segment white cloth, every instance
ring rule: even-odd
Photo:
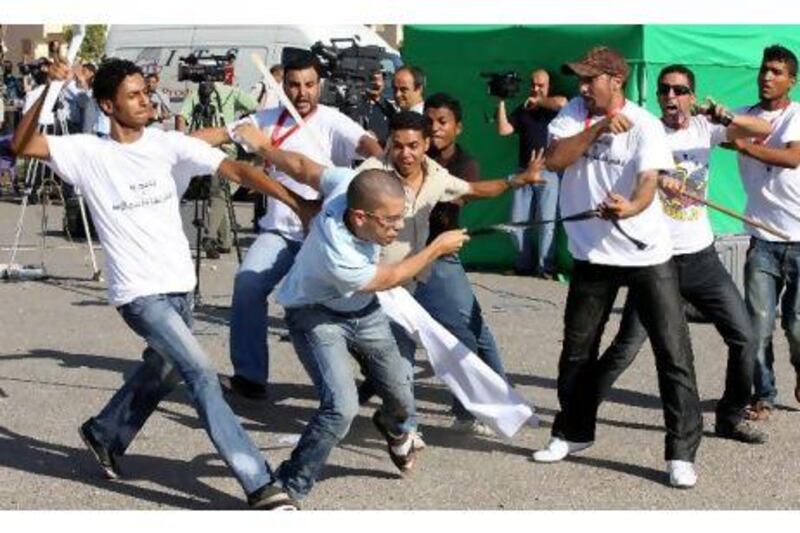
[[[591,146],[584,155],[564,171],[559,197],[560,213],[565,217],[597,207],[612,191],[630,199],[636,183],[638,174],[648,170],[668,170],[674,166],[667,144],[665,132],[659,120],[641,107],[627,100],[621,111],[634,124],[630,131],[618,135],[602,134]],[[597,264],[624,266],[647,266],[663,263],[671,257],[672,246],[660,201],[656,199],[637,216],[619,221],[619,226],[629,235],[649,245],[645,250],[639,250],[609,221],[597,218],[565,223],[570,251],[575,258]],[[549,135],[554,138],[566,138],[579,134],[603,117],[590,117],[582,98],[578,97],[571,100],[549,125]]]
[[[54,82],[51,86],[41,111],[39,119],[39,125],[46,126],[52,126],[55,122],[55,116],[53,109],[59,96],[61,86],[63,86],[63,82]],[[46,86],[44,84],[36,87],[26,94],[23,106],[23,115],[36,103]],[[59,118],[66,119],[66,106],[63,105],[59,112]]]
[[[668,143],[673,155],[675,166],[669,173],[672,177],[683,180],[686,191],[704,199],[707,197],[709,170],[709,161],[711,149],[727,140],[727,128],[720,124],[712,124],[705,116],[695,116],[690,119],[686,128],[675,130],[665,127]],[[708,217],[706,206],[695,202],[679,194],[673,195],[660,190],[663,207],[669,227],[675,255],[695,253],[713,244],[714,236]]]
[[[123,305],[140,296],[177,292],[189,292],[194,288],[196,281],[187,239],[183,231],[179,208],[179,201],[193,176],[214,174],[225,157],[224,153],[199,140],[178,133],[146,128],[138,141],[125,144],[91,135],[47,136],[50,159],[48,163],[64,180],[80,188],[87,203],[105,253],[109,298],[113,306]]]
[[[748,198],[745,215],[787,233],[792,241],[800,241],[800,169],[796,168],[790,169],[766,164],[755,159],[739,154],[738,159],[740,172]],[[800,104],[793,102],[783,110],[767,111],[758,106],[738,110],[738,112],[761,118],[771,123],[772,131],[765,143],[767,147],[784,148],[788,143],[800,141]],[[750,234],[763,240],[784,242],[782,239],[753,226],[747,225]]]
[[[308,127],[315,129],[319,137],[326,145],[322,151],[313,136],[302,128],[298,128],[279,145],[281,149],[300,153],[320,164],[326,166],[350,167],[356,155],[356,149],[362,136],[366,134],[365,130],[351,119],[334,108],[319,104],[314,113],[304,118]],[[296,241],[303,241],[303,230],[301,221],[288,206],[270,197],[267,201],[267,213],[259,220],[259,226],[264,230],[277,231],[287,238]],[[295,120],[289,116],[278,132],[276,129],[278,119],[285,108],[281,106],[262,110],[241,120],[250,121],[263,130],[268,137],[279,138],[295,126]],[[271,176],[304,198],[315,199],[319,197],[318,192],[306,185],[297,182],[289,176],[273,168],[268,170]]]
[[[382,308],[391,320],[399,324],[412,337],[417,334],[428,355],[429,360],[437,377],[443,381],[464,406],[479,420],[510,439],[533,416],[530,425],[538,425],[534,410],[517,391],[427,313],[404,288],[398,288],[377,293]]]

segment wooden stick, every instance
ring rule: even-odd
[[[778,237],[786,241],[792,241],[791,237],[785,233],[770,226],[746,216],[740,214],[728,208],[714,202],[685,191],[681,191],[680,194],[685,197],[721,212],[754,227],[761,229],[766,232]]]

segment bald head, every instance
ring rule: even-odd
[[[547,71],[543,69],[536,69],[531,72],[530,81],[530,95],[534,97],[543,98],[547,97],[549,94],[550,77]]]
[[[369,169],[361,172],[352,180],[348,187],[347,196],[347,204],[350,209],[358,209],[366,211],[373,211],[381,207],[387,198],[404,198],[404,189],[399,179],[387,172],[379,169]]]

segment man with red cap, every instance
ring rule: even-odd
[[[599,217],[564,223],[575,264],[565,309],[563,346],[559,364],[558,393],[561,409],[554,421],[549,446],[532,454],[536,462],[556,462],[593,444],[599,402],[597,362],[601,337],[620,286],[628,286],[653,347],[666,427],[666,461],[672,487],[693,488],[697,479],[693,464],[702,433],[702,420],[688,327],[684,317],[668,227],[656,194],[659,171],[671,169],[674,163],[659,119],[625,98],[624,89],[630,71],[620,53],[606,47],[594,47],[582,60],[564,65],[564,72],[578,76],[581,96],[571,100],[548,127],[551,139],[546,155],[548,169],[563,173],[559,211],[565,216],[597,208]]]

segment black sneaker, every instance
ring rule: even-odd
[[[742,420],[735,424],[719,422],[715,423],[715,433],[718,437],[730,439],[749,444],[764,444],[768,439],[767,434],[757,429],[751,424],[744,420]]]
[[[97,461],[103,472],[106,478],[112,480],[119,479],[122,475],[120,468],[114,455],[99,442],[93,435],[90,428],[95,419],[91,418],[79,427],[79,434],[82,440]]]
[[[247,496],[248,505],[253,509],[275,511],[279,510],[284,511],[291,511],[300,509],[298,502],[277,486],[271,485],[266,485]]]
[[[251,381],[237,375],[229,376],[219,375],[220,384],[225,391],[232,393],[251,400],[266,400],[268,396],[265,386]]]
[[[202,246],[208,259],[220,259],[220,254],[218,248],[217,242],[213,239],[205,238],[202,243]]]
[[[380,419],[380,411],[375,411],[372,417],[372,421],[376,428],[383,436],[387,442],[389,455],[392,461],[399,470],[404,473],[409,473],[414,467],[416,460],[416,448],[414,444],[414,436],[412,432],[405,433],[400,436],[395,436],[391,434]]]

